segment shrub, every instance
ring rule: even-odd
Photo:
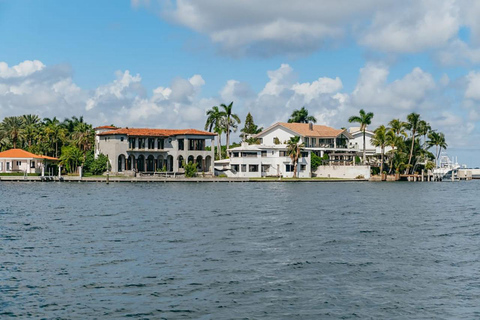
[[[314,153],[312,151],[311,156],[311,171],[314,172],[316,171],[318,167],[322,164],[322,158],[318,156]]]
[[[357,175],[355,179],[360,179],[358,180],[362,179],[362,180],[366,178],[362,175],[358,175],[358,177]]]
[[[184,162],[185,176],[189,178],[194,177],[197,175],[197,164],[192,162],[190,162],[187,164]]]

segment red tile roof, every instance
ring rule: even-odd
[[[0,158],[35,158],[40,159],[55,160],[55,161],[59,160],[59,159],[52,157],[45,156],[41,155],[37,155],[21,149],[12,149],[2,152],[0,152]]]
[[[101,126],[94,128],[94,130],[103,129],[117,129],[117,127],[108,125],[103,125],[105,126]]]
[[[338,136],[343,132],[349,137],[348,131],[340,129],[336,129],[323,125],[312,125],[312,130],[310,130],[310,124],[306,123],[288,123],[278,122],[266,129],[261,133],[256,136],[262,135],[262,133],[268,131],[273,128],[277,126],[282,126],[296,133],[301,136],[307,137],[330,138],[334,138]]]
[[[166,137],[178,135],[195,135],[214,136],[217,134],[209,132],[192,129],[158,129],[136,128],[120,128],[114,130],[103,132],[98,134],[99,136],[110,135],[119,135],[119,134],[131,136],[138,136],[161,137]]]

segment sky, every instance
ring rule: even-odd
[[[234,102],[234,111],[243,120],[249,111],[259,126],[267,127],[278,121],[286,121],[293,110],[305,107],[323,124],[338,128],[349,127],[348,118],[363,109],[374,114],[371,130],[396,118],[404,119],[410,112],[417,112],[435,129],[446,134],[449,155],[472,167],[480,167],[480,61],[480,0],[335,0],[230,0],[120,0],[116,1],[0,0],[0,117],[28,114],[60,118],[82,116],[95,126],[110,124],[119,126],[163,128],[204,128],[205,112],[215,105]]]

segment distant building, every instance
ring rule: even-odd
[[[209,132],[192,129],[177,130],[171,129],[118,128],[109,126],[95,127],[95,155],[104,154],[108,157],[111,167],[111,171],[115,173],[131,173],[136,172],[151,173],[163,170],[169,172],[184,173],[183,164],[191,162],[197,164],[198,171],[213,174],[214,146],[214,141],[216,134]]]
[[[54,164],[59,160],[57,158],[34,154],[29,152],[22,149],[11,149],[0,153],[0,173],[22,173],[31,174],[35,173],[39,174],[41,173],[48,172],[47,166]]]

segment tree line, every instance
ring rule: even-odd
[[[92,125],[85,122],[83,117],[72,116],[61,121],[55,117],[41,119],[38,115],[30,114],[25,115],[5,117],[0,124],[0,151],[16,148],[23,149],[35,154],[49,156],[61,159],[59,163],[67,173],[74,173],[80,165],[84,165],[84,172],[95,174],[99,174],[104,172],[106,168],[106,157],[104,156],[94,159],[94,148],[95,134]]]

